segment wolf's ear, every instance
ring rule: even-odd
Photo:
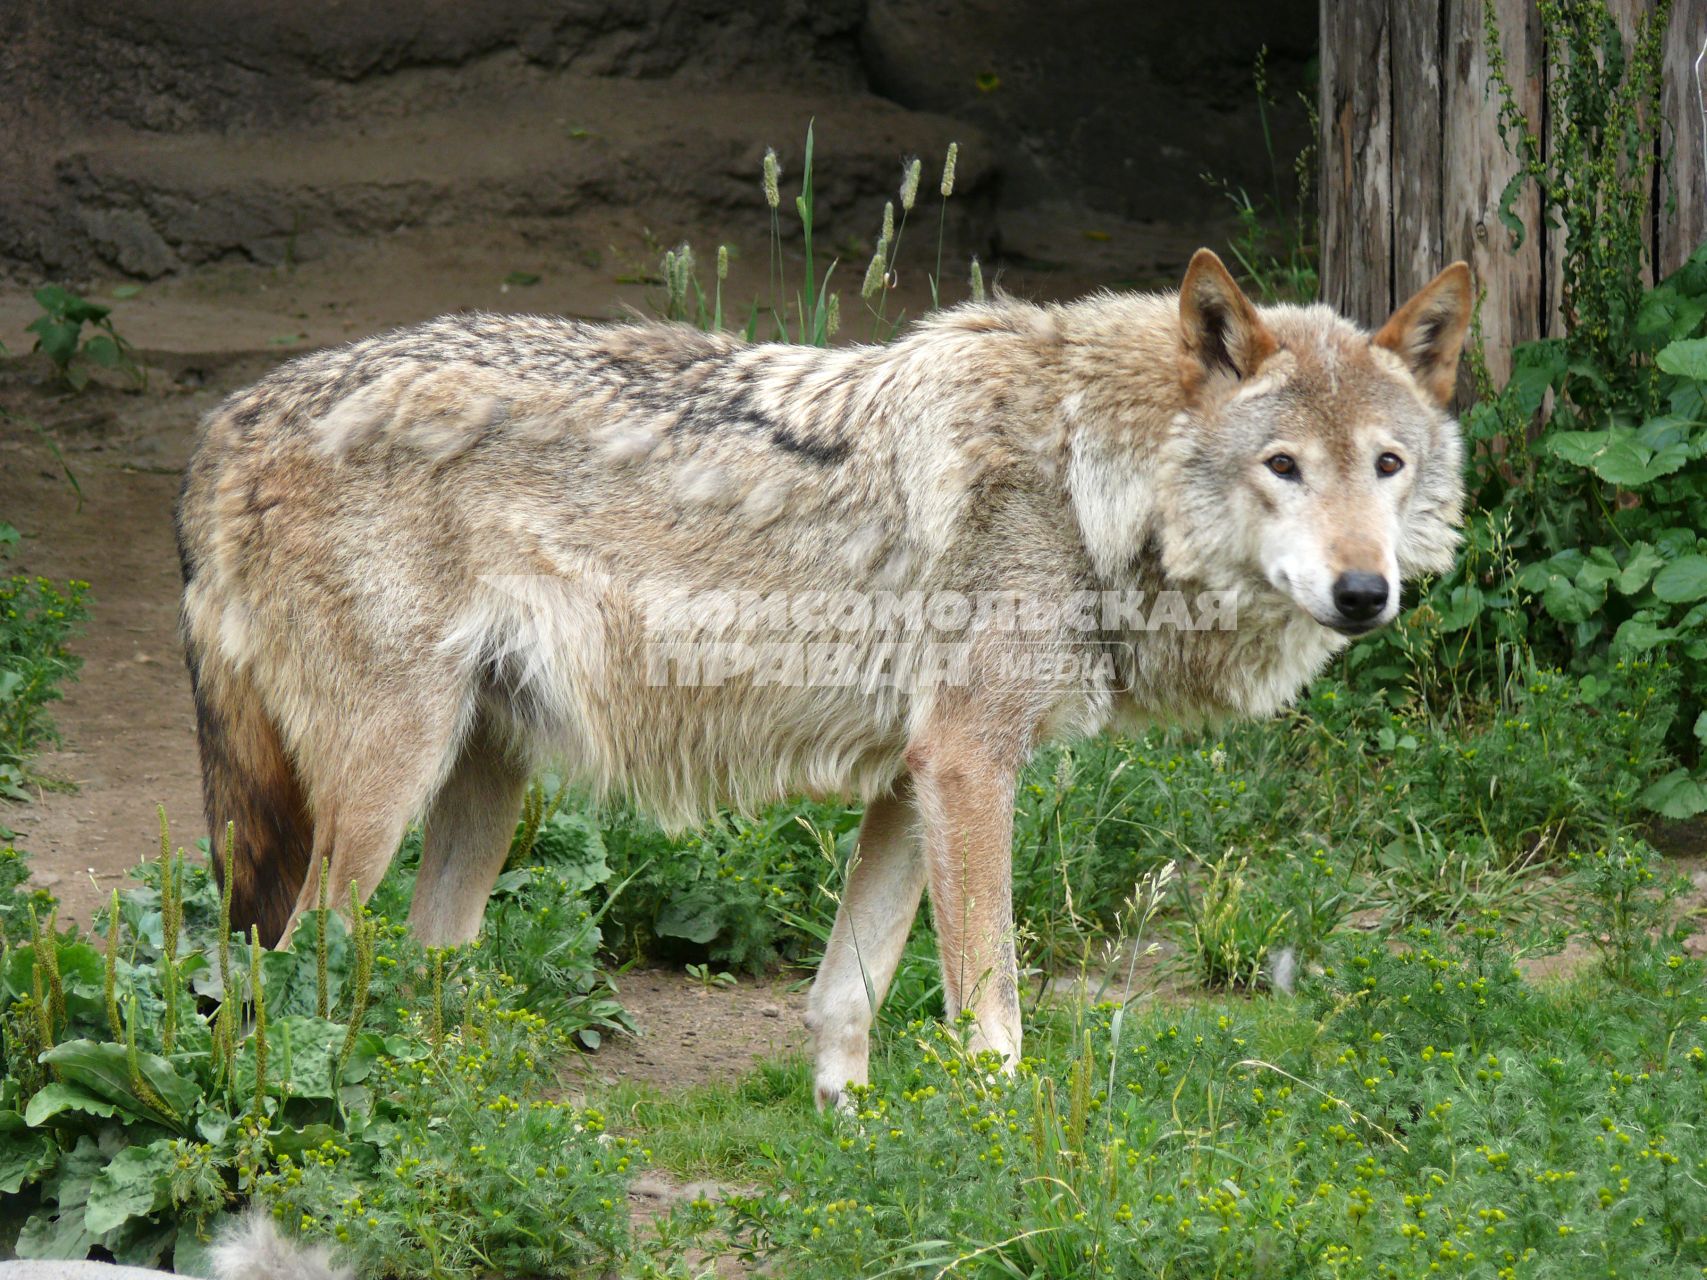
[[[1216,254],[1204,247],[1193,255],[1180,290],[1180,304],[1183,368],[1188,385],[1218,372],[1230,372],[1240,378],[1250,377],[1277,346],[1249,298],[1242,292]]]
[[[1398,309],[1373,338],[1373,342],[1396,353],[1404,360],[1420,383],[1442,407],[1451,401],[1456,385],[1458,362],[1472,312],[1471,274],[1467,263],[1459,261],[1446,268]]]

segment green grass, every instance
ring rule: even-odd
[[[1212,999],[1128,1007],[1056,1008],[1033,1020],[1028,1060],[1012,1079],[963,1054],[953,1029],[921,1024],[891,1038],[850,1115],[819,1117],[806,1105],[797,1063],[669,1098],[618,1088],[606,1102],[667,1165],[761,1188],[715,1210],[683,1209],[677,1228],[704,1248],[750,1255],[791,1276],[1153,1276],[1698,1275],[1706,1260],[1707,1138],[1699,1123],[1705,1082],[1703,968],[1664,943],[1645,949],[1628,983],[1594,970],[1562,987],[1525,983],[1513,966],[1514,939],[1493,922],[1410,933],[1396,949],[1383,937],[1346,939],[1298,999]]]

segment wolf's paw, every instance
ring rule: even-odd
[[[868,1081],[869,1035],[865,1027],[842,1022],[831,1028],[827,1019],[808,1017],[817,1043],[814,1065],[814,1092],[819,1111],[833,1106],[847,1110],[848,1086],[863,1086]]]
[[[849,1113],[853,1107],[851,1097],[844,1086],[820,1080],[815,1083],[814,1092],[817,1109],[821,1112],[832,1109],[843,1114]]]

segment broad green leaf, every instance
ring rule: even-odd
[[[110,1118],[120,1113],[120,1107],[77,1085],[60,1082],[51,1082],[31,1096],[23,1119],[32,1127],[42,1125],[60,1114],[77,1113],[102,1118]]]
[[[1589,432],[1560,432],[1547,435],[1542,442],[1545,449],[1554,456],[1578,466],[1591,467],[1611,441],[1611,432],[1607,430]]]
[[[1707,337],[1673,341],[1659,352],[1656,362],[1663,371],[1698,381],[1707,380]]]
[[[1693,729],[1694,734],[1702,744],[1707,745],[1707,711],[1703,711],[1698,717]]]
[[[79,325],[59,321],[44,316],[27,328],[37,334],[37,348],[46,354],[54,364],[63,367],[69,364],[75,355],[80,331]]]
[[[272,1066],[269,1073],[294,1097],[333,1099],[336,1091],[332,1076],[336,1058],[346,1034],[345,1026],[311,1016],[296,1015],[275,1020],[269,1028]]]
[[[1689,444],[1680,437],[1658,447],[1643,442],[1639,432],[1621,427],[1596,432],[1561,432],[1545,437],[1544,446],[1551,454],[1575,465],[1589,467],[1606,481],[1625,487],[1636,487],[1678,470],[1690,459]]]
[[[1693,380],[1679,380],[1671,392],[1668,401],[1673,415],[1698,420],[1707,414],[1707,398],[1703,394],[1703,390],[1707,385]]]
[[[113,368],[121,362],[121,352],[113,338],[104,334],[100,334],[86,341],[83,347],[84,353],[98,364],[105,368]]]
[[[121,1151],[93,1177],[85,1212],[85,1227],[93,1235],[103,1235],[119,1227],[131,1218],[149,1214],[167,1204],[169,1180],[175,1161],[170,1139],[161,1139],[145,1147],[131,1146]]]
[[[1617,589],[1624,595],[1634,594],[1647,586],[1655,572],[1665,564],[1664,559],[1646,542],[1633,545],[1629,557],[1616,580]]]
[[[1473,584],[1460,584],[1452,589],[1444,606],[1437,606],[1440,630],[1447,632],[1459,631],[1473,624],[1483,609],[1484,597],[1480,589]]]
[[[666,902],[657,914],[653,930],[660,936],[682,938],[699,945],[707,944],[722,931],[725,920],[725,906],[715,893],[702,885],[695,885]]]
[[[1661,530],[1652,536],[1654,544],[1661,554],[1668,559],[1674,559],[1700,551],[1707,551],[1707,541],[1703,541],[1697,531],[1693,528],[1672,526]]]
[[[1674,338],[1686,337],[1696,329],[1707,312],[1707,298],[1681,296],[1674,290],[1661,286],[1644,297],[1638,315],[1637,326],[1638,332],[1655,344]]]
[[[162,1221],[150,1216],[137,1216],[128,1220],[118,1228],[102,1236],[99,1241],[100,1246],[112,1253],[114,1262],[122,1266],[152,1269],[162,1262],[171,1248],[178,1232],[177,1224],[169,1220]]]
[[[345,1065],[341,1081],[343,1085],[357,1084],[367,1079],[372,1073],[374,1064],[385,1051],[384,1039],[375,1031],[361,1031],[357,1036]]]
[[[1665,817],[1673,819],[1687,819],[1707,810],[1707,786],[1690,775],[1687,769],[1678,768],[1648,787],[1638,799],[1643,806]]]
[[[1590,592],[1599,594],[1603,599],[1605,586],[1619,576],[1620,569],[1610,549],[1603,547],[1596,547],[1591,550],[1588,560],[1579,571],[1575,580],[1578,587]]]
[[[57,1162],[59,1150],[51,1134],[31,1128],[23,1117],[14,1111],[0,1112],[0,1194],[12,1195],[18,1193],[24,1185],[52,1169]]]
[[[316,958],[317,914],[310,911],[301,918],[288,948],[264,952],[261,961],[269,1013],[284,1016],[296,1014],[313,1015],[317,1012],[317,962]],[[344,975],[349,971],[350,942],[346,925],[336,910],[328,910],[327,916],[328,988],[330,1006],[336,1010],[342,993]]]
[[[1593,470],[1605,480],[1627,488],[1635,488],[1680,470],[1689,460],[1690,450],[1685,443],[1674,443],[1658,451],[1651,450],[1629,435],[1616,440],[1596,461]]]
[[[19,1258],[73,1260],[86,1258],[96,1239],[84,1226],[84,1210],[94,1176],[106,1162],[106,1157],[90,1136],[80,1136],[72,1150],[63,1154],[53,1172],[43,1181],[41,1193],[44,1207],[30,1216],[19,1235],[14,1247]]]
[[[1581,588],[1563,577],[1553,576],[1542,593],[1542,604],[1549,614],[1561,622],[1578,623],[1585,621],[1605,602],[1605,582],[1601,583],[1598,591]]]
[[[348,1134],[342,1134],[325,1123],[315,1123],[298,1128],[286,1127],[271,1138],[269,1146],[274,1156],[289,1156],[294,1160],[300,1158],[304,1152],[315,1149],[328,1139],[348,1145],[349,1139]]]
[[[1669,602],[1689,602],[1707,598],[1707,555],[1691,554],[1674,560],[1656,573],[1653,582],[1654,594],[1661,600]]]
[[[1518,573],[1515,580],[1518,587],[1532,593],[1537,593],[1545,589],[1554,572],[1545,562],[1527,564]]]
[[[66,1083],[78,1084],[131,1111],[182,1127],[186,1124],[201,1092],[195,1083],[182,1077],[166,1059],[147,1052],[138,1053],[140,1075],[170,1110],[164,1113],[142,1097],[130,1079],[125,1046],[114,1043],[77,1040],[59,1044],[42,1055],[42,1061],[55,1066]]]
[[[1661,627],[1651,620],[1639,617],[1626,620],[1619,628],[1613,640],[1613,650],[1618,653],[1645,653],[1660,645],[1677,640],[1679,633],[1676,629]]]
[[[1688,444],[1695,431],[1704,424],[1697,421],[1675,415],[1666,414],[1651,418],[1644,422],[1635,434],[1639,442],[1656,451],[1663,450],[1666,446],[1679,443]]]
[[[59,285],[49,284],[37,288],[33,294],[34,299],[43,310],[51,314],[61,314],[75,300],[76,295]]]
[[[1507,382],[1504,394],[1517,418],[1531,418],[1558,380],[1558,370],[1538,365],[1519,365],[1511,370],[1511,381]]]

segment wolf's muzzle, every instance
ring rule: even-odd
[[[1363,571],[1341,573],[1333,584],[1332,597],[1343,624],[1339,629],[1355,634],[1371,629],[1387,605],[1389,594],[1389,583],[1382,574]]]

